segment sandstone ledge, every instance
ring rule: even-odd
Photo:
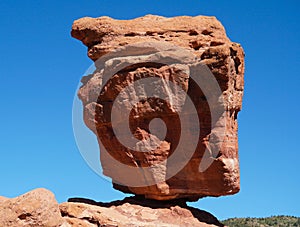
[[[80,227],[94,227],[98,226],[115,227],[129,227],[133,226],[138,227],[165,226],[163,227],[190,226],[211,227],[224,226],[211,214],[202,210],[190,207],[186,205],[185,201],[181,200],[163,201],[146,200],[139,196],[129,197],[119,201],[115,201],[107,203],[97,202],[87,199],[77,198],[69,199],[69,202],[65,202],[59,205],[54,198],[53,193],[45,189],[36,189],[18,197],[11,199],[0,197],[0,226],[11,227],[16,227],[29,226],[36,227],[40,226],[47,227],[67,227],[71,226]]]

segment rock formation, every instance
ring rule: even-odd
[[[82,78],[82,85],[78,93],[84,107],[84,122],[96,134],[100,149],[100,157],[104,175],[111,177],[115,188],[124,192],[138,194],[155,200],[166,200],[182,198],[192,201],[207,196],[218,196],[234,194],[239,191],[239,172],[237,126],[237,114],[241,109],[244,84],[244,53],[240,45],[229,40],[221,23],[214,17],[199,16],[195,17],[186,16],[171,18],[150,15],[132,20],[115,20],[109,17],[91,18],[83,18],[74,22],[71,35],[81,41],[88,47],[88,55],[95,63],[95,72]]]
[[[59,205],[54,198],[54,194],[45,189],[37,189],[16,198],[11,199],[0,197],[0,226],[11,227],[72,227],[94,227],[98,226],[117,227],[153,227],[158,226],[171,227],[190,226],[211,227],[224,226],[212,215],[204,211],[186,206],[185,201],[164,201],[160,202],[151,200],[142,200],[138,197],[130,197],[123,200],[106,203],[95,202],[91,200],[76,198],[70,200]]]
[[[61,226],[64,222],[60,211],[59,206],[53,194],[49,191],[45,189],[37,189],[20,196],[13,199],[10,199],[2,197],[0,199],[0,226],[6,227],[11,226],[41,226],[54,227]]]

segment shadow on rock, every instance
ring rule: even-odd
[[[185,200],[181,199],[170,200],[166,201],[159,201],[150,199],[146,199],[142,196],[135,196],[127,197],[122,200],[118,200],[110,202],[97,202],[93,200],[84,198],[72,198],[68,199],[68,202],[81,203],[108,208],[113,206],[118,207],[123,205],[127,203],[133,205],[138,205],[143,207],[147,207],[153,209],[164,209],[175,210],[179,216],[181,215],[185,216],[184,212],[178,212],[178,209],[173,208],[180,207],[182,211],[183,209],[191,212],[192,216],[202,223],[205,223],[209,225],[214,225],[220,227],[224,227],[224,225],[218,221],[218,219],[210,213],[187,205]]]

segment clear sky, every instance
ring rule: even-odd
[[[106,15],[120,19],[127,19],[150,14],[156,14],[165,16],[188,15],[214,15],[222,22],[231,40],[242,44],[246,54],[245,93],[242,111],[239,115],[239,148],[241,172],[241,191],[237,195],[217,198],[206,198],[190,205],[209,211],[219,218],[255,216],[259,217],[282,214],[300,216],[300,152],[298,144],[300,137],[299,129],[300,125],[299,89],[300,77],[299,63],[300,19],[300,2],[296,0],[261,1],[213,0],[144,0],[120,1],[114,0],[64,1],[52,0],[34,1],[0,0],[0,95],[1,99],[0,124],[0,195],[13,197],[38,187],[45,187],[54,192],[60,203],[71,197],[85,197],[100,201],[108,201],[124,198],[123,194],[114,190],[111,185],[93,172],[82,159],[75,142],[72,126],[72,107],[74,95],[80,78],[92,62],[86,55],[86,47],[70,36],[71,25],[74,20],[84,16],[96,17]]]

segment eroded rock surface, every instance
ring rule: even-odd
[[[128,227],[136,226],[139,227],[154,227],[158,226],[171,227],[183,226],[192,227],[200,226],[201,227],[208,227],[225,226],[217,220],[214,216],[207,212],[194,208],[188,206],[182,201],[161,202],[150,200],[146,200],[139,197],[128,197],[121,201],[116,201],[109,203],[100,203],[85,199],[70,199],[71,202],[61,203],[60,208],[63,216],[66,221],[73,226],[93,227],[95,226]]]
[[[239,191],[239,174],[237,126],[237,113],[241,110],[244,85],[244,53],[240,45],[229,40],[221,23],[214,17],[203,16],[167,18],[149,15],[132,20],[115,20],[109,17],[91,18],[83,18],[74,22],[72,29],[72,36],[82,41],[88,48],[88,56],[95,61],[96,69],[94,73],[83,78],[81,87],[78,93],[84,107],[84,122],[96,135],[99,142],[101,161],[104,174],[112,178],[114,188],[125,192],[137,194],[157,200],[168,200],[178,198],[194,200],[207,196],[217,196],[234,194]],[[195,110],[190,106],[188,100],[190,100]],[[208,67],[210,74],[202,66]],[[218,86],[215,89],[214,80]]]
[[[11,226],[15,227],[20,226],[39,227],[37,226],[46,227],[57,227],[61,226],[64,222],[60,212],[59,206],[52,192],[45,189],[37,189],[32,191],[18,197],[11,199],[0,197],[0,226]]]
[[[113,227],[155,227],[159,226],[166,227],[179,227],[183,226],[190,227],[196,226],[205,227],[220,227],[224,226],[210,213],[194,208],[187,206],[184,200],[164,201],[147,200],[140,196],[130,197],[120,200],[106,203],[80,198],[73,198],[59,205],[51,192],[45,189],[37,189],[15,198],[11,199],[0,197],[0,227],[83,227],[96,227],[100,226]]]

